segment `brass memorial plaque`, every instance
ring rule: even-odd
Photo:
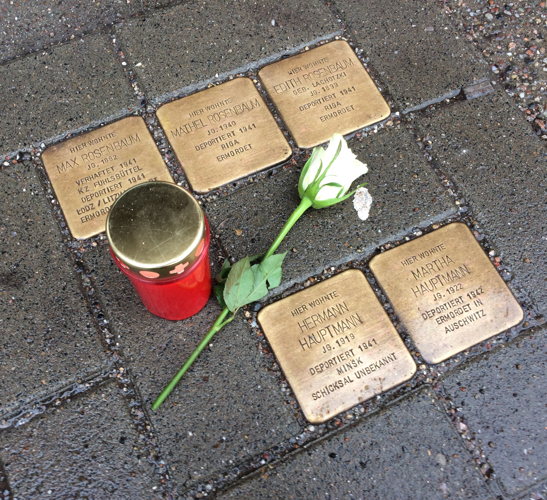
[[[73,236],[79,239],[88,238],[105,230],[105,222],[109,208],[118,196],[130,187],[146,181],[157,180],[173,182],[169,173],[142,117],[132,116],[49,147],[42,156],[45,167]]]
[[[267,66],[260,70],[259,77],[277,107],[298,145],[305,148],[315,146],[326,141],[335,133],[345,134],[387,118],[390,113],[390,109],[367,72],[347,42],[335,41]]]
[[[468,228],[463,223],[452,223],[429,234],[390,250],[373,258],[370,267],[425,360],[431,363],[438,363],[463,350],[517,324],[523,317],[523,311]]]
[[[250,78],[237,78],[233,80],[166,104],[159,108],[157,115],[194,190],[202,193],[287,159],[291,154],[291,149],[273,117]]]
[[[363,274],[357,270],[348,270],[332,278],[265,307],[258,315],[259,321],[307,419],[313,423],[323,422],[343,411],[410,378],[415,371],[415,363],[378,300]]]

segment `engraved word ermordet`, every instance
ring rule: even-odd
[[[265,307],[258,315],[259,321],[307,419],[313,423],[323,422],[343,411],[412,377],[416,368],[412,358],[371,288],[363,274],[357,270],[348,270],[321,283]]]
[[[291,133],[300,147],[309,148],[324,142],[335,133],[345,134],[380,121],[388,117],[390,113],[389,107],[365,69],[347,42],[341,41],[334,41],[314,49],[269,65],[260,70],[259,77],[281,114]]]
[[[46,171],[51,181],[73,237],[81,239],[90,237],[105,230],[105,222],[109,208],[118,196],[130,187],[143,182],[154,180],[173,182],[168,170],[142,118],[133,116],[118,121],[50,147],[41,155]]]
[[[166,104],[159,108],[157,115],[194,190],[202,193],[287,159],[291,154],[291,149],[269,110],[252,82],[249,78],[237,78],[233,80]]]
[[[390,250],[373,258],[369,266],[392,303],[396,313],[400,318],[426,361],[433,363],[438,363],[463,350],[519,323],[523,317],[522,309],[468,228],[463,223],[452,223],[429,234]]]

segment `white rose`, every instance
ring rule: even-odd
[[[326,150],[321,147],[314,148],[301,173],[298,187],[300,198],[309,198],[314,208],[323,208],[343,201],[354,193],[348,193],[353,181],[368,171],[367,165],[357,160],[355,155],[349,148],[344,138],[339,133],[332,136]]]

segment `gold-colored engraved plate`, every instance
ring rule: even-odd
[[[343,411],[412,377],[417,367],[363,274],[357,270],[348,270],[321,283],[285,298],[264,308],[258,315],[259,321],[307,419],[313,423],[323,422]]]
[[[259,77],[281,114],[298,145],[305,148],[315,146],[326,141],[335,133],[345,134],[387,118],[390,113],[389,107],[365,69],[347,42],[343,41],[335,41],[267,66],[260,70]]]
[[[425,360],[431,363],[438,363],[490,337],[519,323],[523,317],[522,309],[468,228],[463,223],[452,223],[440,229],[390,250],[373,258],[369,265]]]
[[[127,189],[139,183],[154,180],[173,182],[168,170],[142,117],[132,116],[70,139],[48,148],[42,156],[46,171],[52,183],[71,232],[75,238],[82,239],[90,237],[104,231],[108,210],[118,196]]]
[[[159,108],[157,115],[194,190],[201,192],[205,192],[287,159],[291,154],[291,149],[269,110],[250,78],[236,78],[236,79],[171,102]]]

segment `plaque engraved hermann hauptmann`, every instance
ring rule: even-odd
[[[363,274],[357,270],[348,270],[336,276],[265,307],[258,315],[258,319],[307,419],[314,423],[324,422],[335,415],[367,399],[411,378],[415,370],[415,363],[378,300]]]

